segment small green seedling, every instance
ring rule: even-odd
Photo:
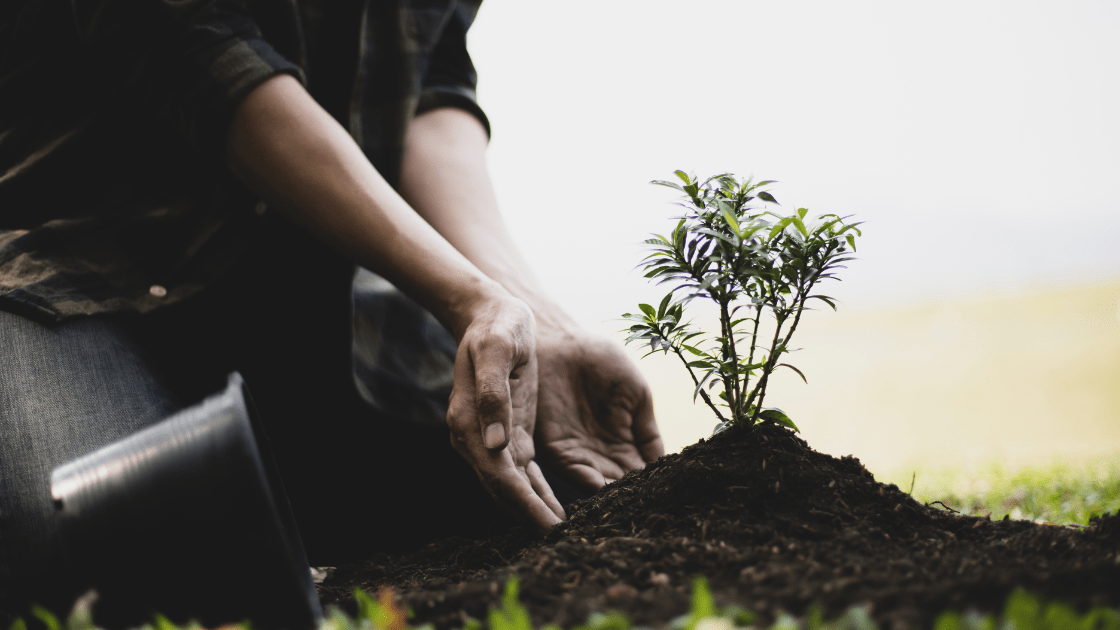
[[[819,300],[836,310],[835,299],[812,291],[818,281],[833,278],[854,251],[860,223],[846,223],[849,218],[827,213],[808,223],[804,207],[787,216],[752,205],[759,201],[778,206],[775,196],[763,189],[774,181],[740,181],[725,173],[701,181],[681,171],[674,172],[684,185],[666,181],[653,182],[685,193],[685,213],[668,236],[655,235],[645,242],[652,251],[640,265],[648,278],[673,285],[658,307],[640,303],[641,314],[623,314],[631,324],[626,342],[648,341],[652,352],[675,353],[686,366],[695,385],[693,400],[698,396],[714,411],[724,429],[732,424],[751,426],[764,419],[798,429],[781,409],[763,407],[768,379],[777,368],[788,367],[805,380],[803,372],[782,360],[809,300]],[[696,298],[707,298],[719,307],[720,334],[706,334],[684,320],[684,308]],[[771,312],[774,327],[768,344],[760,328],[765,310]],[[707,391],[718,383],[723,384],[716,403]]]

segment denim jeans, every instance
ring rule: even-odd
[[[0,317],[0,611],[18,614],[32,601],[64,610],[74,598],[49,489],[51,468],[155,422],[222,389],[228,372],[241,371],[269,436],[311,564],[337,564],[374,551],[403,551],[449,535],[481,536],[509,527],[509,518],[496,509],[469,466],[453,451],[446,426],[412,424],[383,418],[362,399],[353,383],[350,326],[352,265],[281,220],[272,222],[236,271],[195,299],[142,316],[87,319],[48,326],[2,311]]]
[[[66,561],[59,544],[60,534],[50,494],[50,473],[54,467],[129,434],[170,414],[179,406],[174,397],[159,380],[144,353],[119,326],[109,321],[85,320],[49,327],[0,311],[0,426],[0,594],[19,600],[33,597],[45,604],[66,603],[43,600],[52,597],[71,598],[74,594],[66,583]]]

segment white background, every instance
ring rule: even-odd
[[[602,322],[634,308],[638,297],[656,295],[632,269],[641,256],[640,242],[650,232],[668,229],[673,191],[647,185],[679,168],[702,175],[725,172],[781,181],[771,190],[786,207],[855,215],[867,223],[858,261],[834,293],[851,305],[880,304],[1120,277],[1120,2],[758,2],[747,0],[567,0],[561,2],[486,0],[469,38],[480,77],[479,98],[492,120],[491,167],[508,222],[541,281],[580,320]]]
[[[980,373],[957,372],[956,358],[990,336],[978,327],[948,346],[941,311],[881,320],[895,332],[885,336],[875,314],[915,308],[943,308],[970,327],[971,300],[997,299],[1013,310],[1017,294],[1120,282],[1120,2],[757,2],[753,0],[485,0],[468,42],[480,75],[479,99],[493,122],[490,166],[510,229],[547,292],[582,322],[599,331],[618,331],[620,314],[663,295],[635,271],[646,235],[671,229],[673,191],[647,184],[681,169],[703,176],[723,172],[781,181],[771,189],[785,208],[854,215],[865,223],[857,260],[827,292],[843,303],[834,328],[854,333],[804,333],[822,355],[807,387],[784,395],[792,407],[826,396],[833,407],[806,407],[800,416],[811,445],[886,463],[907,439],[911,451],[959,452],[962,439],[984,456],[1006,453],[1013,436],[1034,435],[1020,450],[1032,457],[1055,444],[1054,434],[1100,448],[1120,446],[1120,410],[1107,382],[1073,394],[1068,387],[1012,415],[1012,403],[1041,394],[1037,384],[1062,382],[1094,347],[1095,332],[1045,344],[1067,347],[1049,365],[1015,372],[1048,350],[1030,350],[1036,320],[1052,327],[1095,326],[1107,344],[1095,354],[1089,376],[1105,374],[1120,343],[1120,311],[1113,293],[1095,293],[1084,300],[1109,301],[1106,319],[1069,307],[1060,321],[1036,313],[1020,322],[1024,334],[992,347]],[[914,374],[898,391],[925,391],[919,395],[879,395],[878,373],[847,384],[843,352],[877,357],[882,369]],[[672,387],[684,373],[661,377],[657,363],[641,363],[658,395],[660,420],[667,435],[692,408]],[[941,377],[972,387],[997,371],[1008,375],[980,390],[941,394],[945,380],[931,380],[929,353],[937,351]],[[671,450],[711,430],[706,416],[670,440]],[[951,413],[958,421],[941,442],[928,426]],[[1076,414],[1084,427],[1063,429],[1071,401],[1096,411]],[[864,346],[889,337],[915,350],[903,357],[898,342],[864,353]],[[1007,314],[997,309],[974,325],[999,328]],[[847,424],[824,421],[835,405],[846,405]],[[962,413],[975,402],[986,403],[986,412]],[[1009,416],[983,430],[1001,408]],[[870,313],[869,318],[846,324],[851,313]],[[978,430],[964,439],[953,434],[972,426]]]

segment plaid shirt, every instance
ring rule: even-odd
[[[0,308],[49,323],[79,316],[147,312],[191,297],[235,264],[263,208],[233,177],[222,161],[225,133],[237,103],[263,81],[281,72],[297,76],[322,105],[347,127],[376,168],[391,183],[398,181],[405,131],[416,113],[450,105],[472,112],[490,129],[475,100],[475,72],[464,41],[480,0],[2,0],[0,10]]]

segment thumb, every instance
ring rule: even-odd
[[[509,381],[513,367],[513,354],[509,348],[491,347],[480,351],[474,358],[476,393],[475,402],[484,446],[491,451],[500,451],[508,445],[512,429],[512,399]]]

